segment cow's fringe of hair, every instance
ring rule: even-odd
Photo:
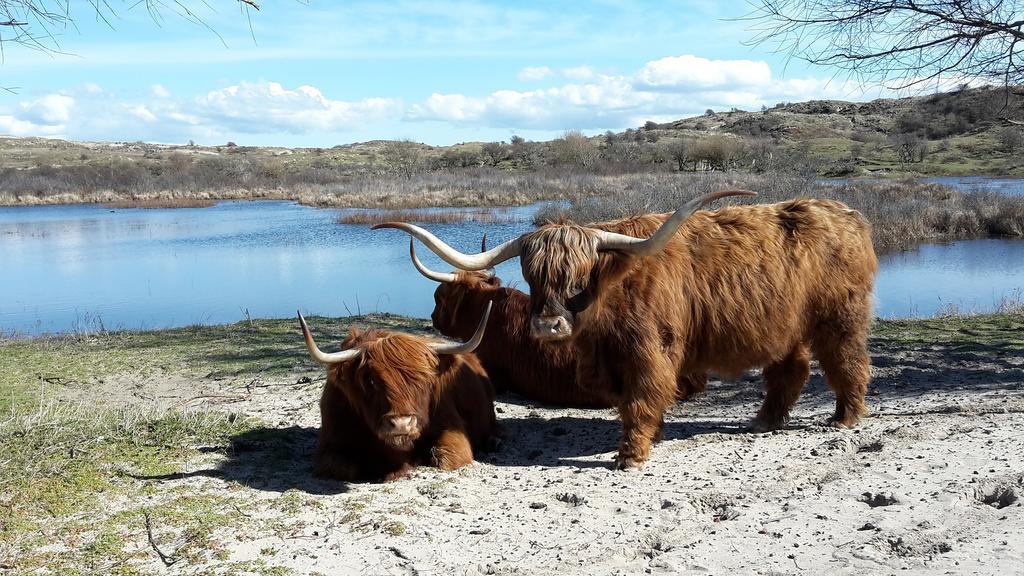
[[[433,316],[435,328],[447,336],[458,339],[467,338],[476,328],[474,319],[479,317],[490,301],[494,302],[487,331],[476,353],[499,391],[510,390],[528,398],[554,404],[581,407],[611,407],[618,401],[606,387],[598,383],[588,382],[586,387],[579,385],[576,376],[576,353],[571,346],[548,345],[532,338],[529,328],[530,305],[528,295],[518,290],[500,285],[500,281],[486,273],[459,271],[455,281],[441,284],[435,294],[437,303]]]

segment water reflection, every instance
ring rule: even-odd
[[[414,272],[408,260],[407,235],[393,230],[372,232],[366,225],[338,225],[334,220],[343,211],[314,209],[287,202],[225,202],[210,208],[163,210],[113,210],[91,205],[0,208],[0,331],[36,334],[85,328],[101,319],[104,327],[135,329],[237,321],[245,317],[291,317],[298,306],[308,313],[331,315],[377,311],[429,316],[435,284]],[[928,315],[949,302],[966,309],[988,309],[1024,285],[1024,242],[991,240],[936,246],[883,258],[877,293],[877,312],[883,316]],[[510,209],[503,214],[515,220],[494,224],[429,225],[431,229],[461,250],[475,253],[485,230],[493,244],[532,229],[531,218],[539,206]],[[525,290],[516,259],[497,267],[503,279]],[[427,250],[420,251],[427,265],[442,270],[451,269]]]
[[[994,192],[1013,195],[1024,195],[1024,179],[1018,178],[1009,178],[978,176],[943,176],[917,179],[923,183],[935,183],[948,186],[963,192]],[[819,183],[840,185],[859,182],[883,182],[891,181],[883,178],[863,177],[865,178],[827,178],[819,179]]]
[[[877,312],[884,317],[897,317],[919,315],[932,315],[950,307],[967,312],[992,310],[1004,301],[1021,301],[1024,285],[1024,240],[974,240],[935,245],[925,245],[915,250],[888,255],[880,259],[880,273],[876,282]]]

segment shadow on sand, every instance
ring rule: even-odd
[[[191,477],[210,477],[236,483],[259,490],[279,493],[294,489],[313,494],[336,494],[348,491],[348,483],[314,477],[312,471],[312,460],[317,438],[317,429],[297,426],[282,428],[261,427],[252,429],[232,437],[228,446],[212,448],[208,450],[224,452],[227,458],[216,467],[188,472],[149,476],[133,476],[143,480],[172,480]]]
[[[992,391],[1024,391],[1024,369],[1018,360],[1019,350],[1009,350],[999,345],[945,346],[914,343],[892,343],[883,351],[873,342],[873,365],[879,369],[872,381],[870,396],[891,399],[912,398],[926,393],[957,391],[982,394]],[[580,468],[609,467],[622,430],[614,409],[575,410],[566,415],[561,408],[540,404],[513,394],[500,394],[499,401],[528,408],[528,416],[498,417],[505,438],[498,452],[477,455],[481,461],[502,467],[567,466]],[[228,458],[215,468],[190,472],[140,478],[154,480],[167,480],[199,476],[214,477],[264,491],[281,492],[294,488],[312,494],[331,494],[347,492],[347,483],[315,478],[312,474],[312,460],[318,429],[294,426],[283,428],[256,428],[233,437],[228,446],[210,449],[224,452]],[[663,440],[682,440],[702,435],[743,433],[761,401],[762,389],[759,375],[750,374],[734,382],[711,381],[707,394],[699,395],[695,402],[679,405],[670,412],[663,433]],[[834,397],[815,364],[815,370],[795,408],[805,415],[788,429],[823,423],[834,407]],[[806,416],[807,410],[815,412],[812,420]]]

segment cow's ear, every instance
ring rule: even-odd
[[[350,348],[352,344],[356,341],[361,334],[360,330],[354,326],[350,326],[346,337],[342,343],[342,348],[346,349]]]

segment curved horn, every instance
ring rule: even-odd
[[[418,239],[436,254],[449,264],[463,270],[482,270],[519,255],[520,249],[518,238],[506,242],[486,252],[470,255],[459,252],[426,230],[417,226],[402,222],[388,222],[375,225],[371,229],[392,228],[402,230]]]
[[[414,245],[415,239],[410,237],[410,256],[414,266],[421,274],[429,279],[443,283],[456,281],[456,274],[452,273],[444,273],[431,270],[425,267],[418,258],[415,253]]]
[[[650,238],[642,239],[626,235],[605,231],[599,231],[599,237],[598,250],[616,250],[642,256],[655,254],[664,248],[682,225],[690,216],[704,205],[718,199],[731,196],[756,196],[755,192],[736,189],[713,192],[691,200],[675,211],[666,221]]]
[[[474,334],[469,340],[464,343],[431,343],[430,346],[438,355],[447,354],[461,354],[473,352],[479,345],[482,340],[493,304],[491,300],[488,304],[484,314]]]
[[[481,244],[481,252],[487,252],[487,235],[485,232],[482,237]],[[492,266],[484,270],[490,278],[495,277],[496,273],[493,266]]]
[[[356,357],[360,352],[359,348],[346,350],[335,353],[326,353],[320,350],[314,341],[307,324],[301,312],[297,311],[298,316],[307,348],[312,359],[317,362],[324,365],[328,365],[340,363]]]

